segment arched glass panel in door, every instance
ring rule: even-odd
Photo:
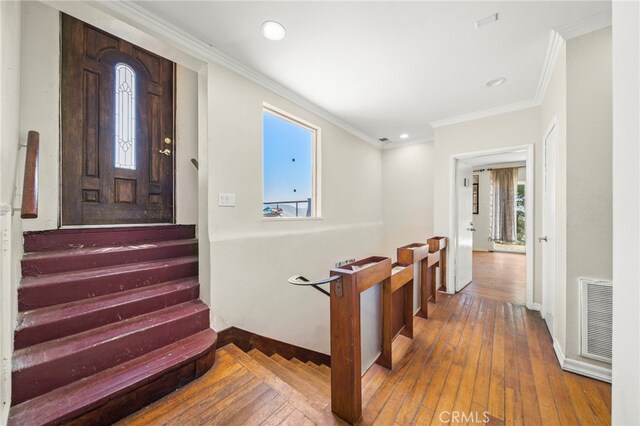
[[[136,78],[134,70],[129,66],[123,63],[118,63],[115,67],[115,163],[115,167],[119,168],[136,170],[136,115],[135,92]]]

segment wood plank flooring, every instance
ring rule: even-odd
[[[527,310],[524,306],[465,293],[452,296],[443,295],[430,308],[430,319],[414,318],[415,336],[413,340],[400,335],[394,342],[394,370],[390,371],[374,364],[363,378],[363,416],[360,425],[492,424],[525,425],[610,425],[610,385],[561,370],[555,356],[549,335],[539,313]],[[122,421],[121,425],[214,425],[342,424],[330,411],[330,401],[321,382],[329,377],[326,370],[320,374],[298,371],[307,367],[320,372],[316,367],[293,360],[288,362],[280,357],[270,358],[261,353],[244,353],[232,344],[218,350],[218,358],[213,368],[201,378]]]
[[[473,251],[473,281],[461,291],[470,295],[486,297],[506,302],[511,302],[519,304],[524,304],[526,300],[526,255],[517,253],[487,252]]]

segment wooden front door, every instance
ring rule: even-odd
[[[62,196],[61,225],[119,224],[140,223],[172,223],[174,215],[174,63],[69,16],[62,14],[62,58],[61,105],[62,147],[61,190]]]

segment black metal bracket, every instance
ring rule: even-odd
[[[319,280],[313,281],[308,280],[307,278],[301,275],[297,275],[289,278],[288,281],[290,284],[302,286],[310,286],[316,290],[330,297],[330,293],[323,289],[318,285],[327,284],[336,281],[341,284],[341,276],[337,275],[327,278]]]

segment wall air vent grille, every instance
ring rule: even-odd
[[[588,279],[580,278],[581,306],[581,356],[603,361],[611,362],[612,356],[612,283],[608,281]]]

